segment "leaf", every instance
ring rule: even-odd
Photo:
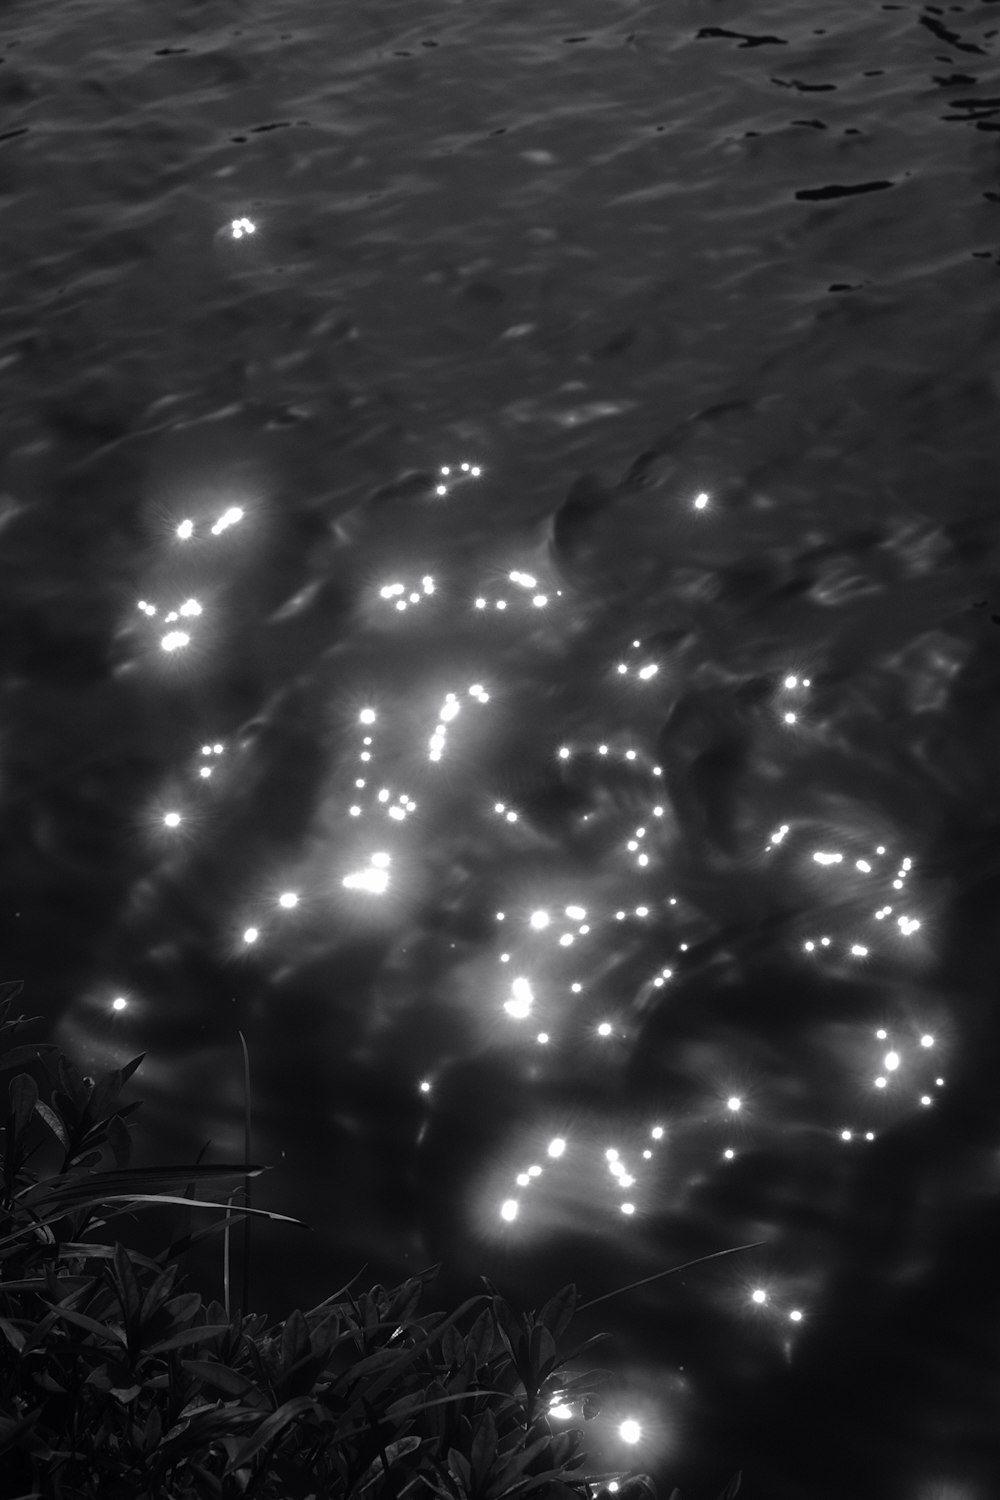
[[[24,982],[23,980],[0,982],[0,1006],[6,1009],[10,1004],[22,991]]]
[[[230,1324],[220,1324],[218,1325],[204,1325],[190,1328],[172,1335],[149,1345],[144,1352],[148,1354],[158,1354],[170,1349],[179,1349],[203,1342],[230,1331]]]
[[[281,1339],[281,1357],[282,1365],[286,1370],[312,1353],[309,1330],[301,1310],[295,1308],[286,1319]]]
[[[492,1411],[488,1407],[481,1415],[474,1433],[470,1456],[472,1468],[477,1487],[481,1486],[491,1467],[497,1451],[498,1437],[495,1419]]]
[[[260,1396],[258,1388],[252,1380],[232,1370],[226,1365],[212,1361],[196,1359],[182,1359],[181,1364],[185,1370],[211,1389],[218,1389],[230,1395],[242,1398],[249,1395]]]
[[[542,1324],[537,1324],[531,1331],[528,1347],[528,1356],[536,1390],[541,1385],[555,1366],[556,1350],[554,1339],[548,1328]]]
[[[42,1101],[37,1101],[35,1105],[35,1111],[51,1131],[65,1151],[68,1150],[68,1140],[62,1120],[50,1106]]]
[[[472,1480],[472,1471],[468,1459],[456,1449],[450,1448],[447,1455],[448,1467],[450,1471],[459,1482],[466,1495],[470,1492]]]
[[[114,1250],[114,1276],[109,1278],[118,1295],[126,1328],[130,1335],[137,1331],[136,1325],[142,1302],[142,1297],[136,1275],[127,1252],[120,1243],[116,1243]]]
[[[557,1341],[565,1331],[573,1317],[577,1300],[577,1289],[575,1285],[569,1284],[555,1294],[545,1303],[538,1316],[540,1322],[546,1326]]]
[[[223,1472],[229,1474],[242,1467],[264,1447],[275,1439],[305,1411],[315,1411],[321,1418],[325,1415],[318,1403],[307,1397],[299,1397],[285,1403],[265,1419],[252,1437],[244,1443],[235,1457],[230,1460]]]
[[[387,1465],[391,1467],[397,1458],[420,1447],[422,1439],[416,1435],[410,1435],[389,1443],[384,1449],[386,1464],[384,1464],[381,1456],[377,1456],[365,1471],[355,1488],[355,1493],[360,1493],[387,1472]]]
[[[38,1098],[38,1089],[34,1079],[28,1074],[18,1074],[9,1084],[9,1094],[14,1126],[19,1133],[26,1128]]]

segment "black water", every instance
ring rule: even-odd
[[[451,1306],[485,1274],[526,1307],[572,1279],[586,1301],[716,1251],[745,1247],[604,1302],[579,1317],[579,1337],[608,1327],[614,1388],[587,1437],[595,1466],[642,1469],[691,1496],[715,1494],[738,1466],[750,1500],[983,1500],[1000,1492],[998,1405],[1000,749],[997,19],[993,6],[371,4],[11,4],[0,18],[3,468],[0,477],[0,971],[25,980],[25,1008],[90,1072],[147,1053],[135,1082],[140,1160],[236,1159],[242,1151],[242,1029],[250,1047],[258,1205],[306,1219],[313,1228],[255,1227],[253,1302],[276,1318],[320,1300],[360,1270],[362,1286],[444,1262],[432,1305]],[[390,856],[383,893],[344,886],[377,852]],[[192,1268],[212,1295],[222,1287],[219,1246]]]

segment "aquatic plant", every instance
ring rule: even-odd
[[[448,1500],[621,1496],[636,1500],[656,1494],[647,1475],[583,1474],[582,1429],[555,1430],[550,1408],[558,1402],[593,1418],[608,1371],[574,1371],[574,1361],[609,1334],[599,1334],[562,1357],[556,1349],[576,1310],[576,1287],[564,1286],[537,1311],[518,1315],[484,1277],[485,1291],[450,1313],[417,1314],[421,1295],[439,1268],[431,1267],[395,1288],[352,1294],[349,1283],[307,1313],[296,1309],[279,1325],[228,1304],[228,1230],[252,1214],[299,1224],[280,1214],[191,1198],[195,1184],[249,1179],[265,1169],[247,1161],[220,1166],[131,1167],[127,1120],[139,1106],[120,1102],[121,1089],[143,1061],[141,1055],[99,1082],[85,1079],[53,1045],[7,1047],[27,1018],[7,1019],[21,982],[0,983],[0,1075],[22,1067],[9,1082],[0,1171],[0,1467],[6,1500],[236,1500],[302,1500],[363,1495],[373,1500],[430,1494]],[[153,1203],[226,1212],[208,1228],[181,1236],[155,1257],[83,1238],[112,1219]],[[226,1231],[226,1306],[181,1289],[179,1260],[197,1240],[222,1228]],[[28,1164],[53,1141],[63,1155],[57,1170],[42,1178]],[[734,1500],[741,1480],[737,1473],[719,1500]]]

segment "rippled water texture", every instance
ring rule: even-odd
[[[0,16],[0,178],[4,223],[0,512],[0,968],[83,1067],[96,1072],[142,1052],[141,1160],[232,1159],[242,1151],[241,1028],[251,1049],[258,1204],[308,1219],[312,1234],[270,1224],[254,1231],[255,1302],[276,1317],[319,1300],[364,1267],[362,1285],[443,1261],[436,1306],[491,1277],[524,1306],[572,1279],[592,1299],[702,1255],[752,1245],[609,1300],[579,1318],[579,1335],[612,1329],[613,1396],[587,1433],[594,1464],[642,1469],[691,1496],[715,1494],[738,1466],[750,1500],[991,1500],[1000,1471],[997,1262],[1000,573],[998,566],[997,13],[990,5],[346,3],[15,3]],[[199,1273],[216,1290],[222,1261],[215,1244]],[[627,1415],[643,1429],[633,1448],[616,1431]]]

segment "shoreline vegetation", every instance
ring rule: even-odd
[[[273,1327],[249,1310],[250,1224],[255,1215],[305,1228],[303,1221],[251,1207],[250,1180],[267,1169],[250,1161],[249,1058],[244,1037],[245,1160],[236,1164],[133,1168],[128,1121],[141,1102],[120,1103],[121,1090],[142,1063],[142,1054],[98,1082],[84,1077],[52,1043],[10,1045],[19,1030],[39,1019],[7,1016],[23,983],[0,982],[0,1122],[0,1458],[7,1500],[344,1500],[439,1496],[443,1500],[611,1500],[656,1500],[648,1474],[584,1473],[583,1423],[597,1416],[608,1371],[585,1369],[580,1357],[610,1334],[599,1333],[566,1355],[556,1348],[578,1308],[576,1286],[564,1286],[536,1312],[514,1312],[491,1282],[451,1313],[418,1313],[418,1303],[440,1267],[431,1266],[395,1288],[353,1293],[351,1281],[306,1313],[297,1309]],[[186,1220],[184,1231],[156,1256],[85,1238],[115,1219],[152,1205],[172,1205]],[[184,1257],[194,1244],[220,1231],[224,1237],[224,1304],[185,1289]],[[234,1310],[230,1292],[231,1231],[244,1223],[242,1306]],[[196,1185],[230,1188],[225,1202],[195,1199]],[[718,1500],[735,1500],[742,1478],[737,1472]],[[208,1227],[191,1231],[194,1209],[213,1216]]]

